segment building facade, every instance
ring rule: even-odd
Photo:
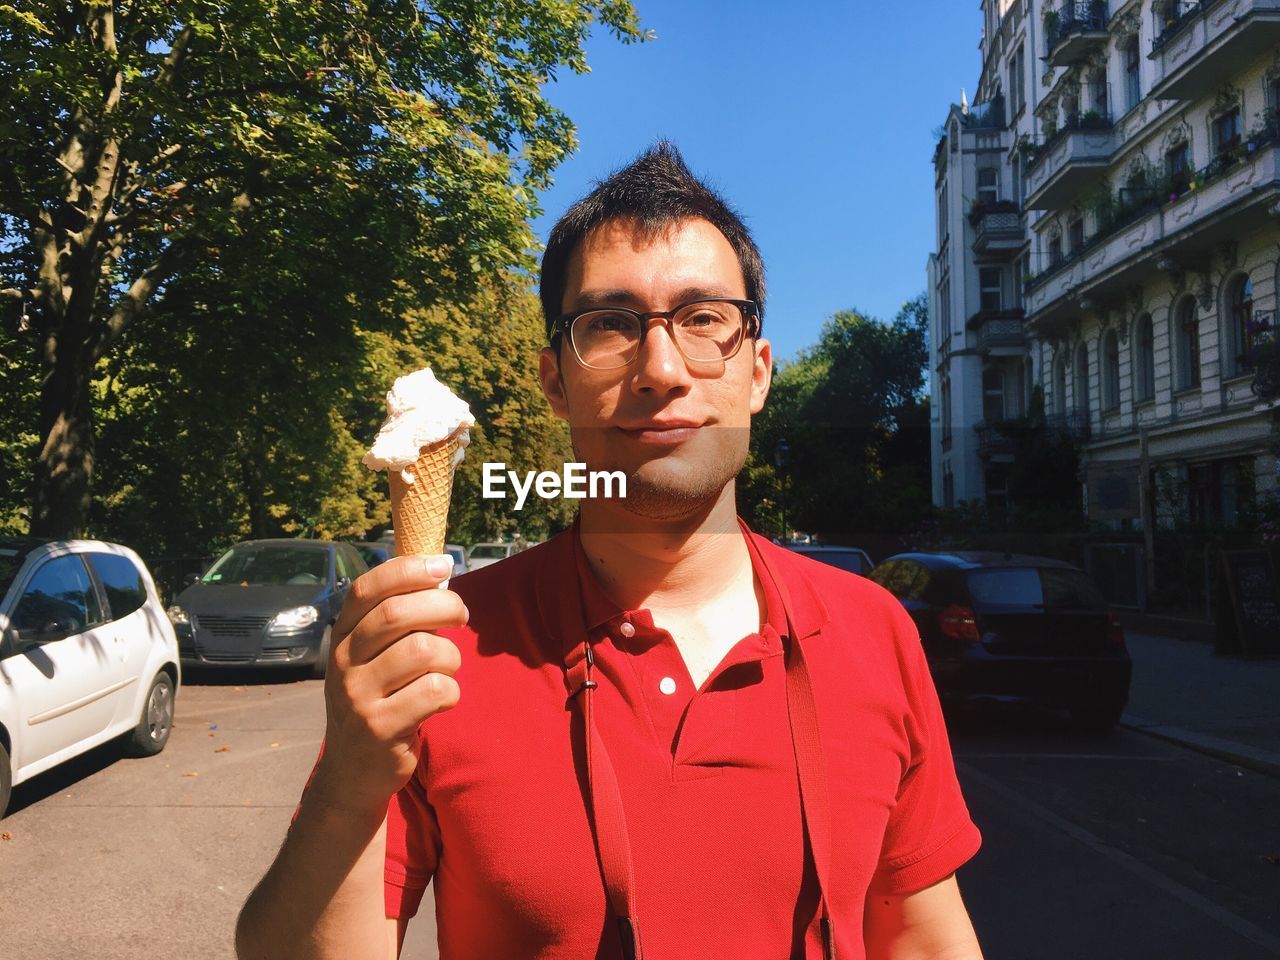
[[[1280,409],[1266,365],[1274,358],[1280,269],[1280,0],[985,0],[982,68],[973,104],[951,106],[936,149],[937,246],[929,261],[934,501],[945,507],[967,499],[1003,509],[1013,448],[1005,427],[1042,402],[1047,430],[1066,431],[1082,445],[1082,501],[1090,518],[1123,527],[1192,521],[1232,526],[1248,505],[1278,490]]]

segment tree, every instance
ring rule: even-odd
[[[93,377],[185,274],[245,269],[219,260],[249,233],[273,245],[272,272],[302,274],[317,248],[326,248],[338,272],[331,289],[359,287],[346,301],[345,330],[393,328],[410,308],[464,298],[503,267],[529,267],[535,192],[574,144],[571,123],[541,96],[541,86],[562,67],[584,72],[583,40],[595,19],[625,42],[644,37],[629,0],[533,0],[517,7],[499,0],[248,0],[230,5],[206,0],[37,0],[0,9],[0,287],[9,307],[3,320],[25,346],[38,390],[30,524],[34,533],[66,536],[83,530],[95,465]],[[268,285],[273,275],[251,263]]]
[[[786,493],[790,526],[836,535],[877,531],[899,532],[915,524],[929,508],[928,402],[922,395],[926,357],[927,309],[922,295],[906,303],[890,325],[853,310],[837,312],[823,327],[818,343],[777,371],[771,396],[753,427],[752,453],[742,478],[742,498],[757,525],[776,528],[777,504],[783,496],[783,479],[772,464],[776,440],[785,436],[792,452]]]

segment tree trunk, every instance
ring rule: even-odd
[[[91,371],[75,350],[58,349],[50,365],[47,361],[41,385],[39,405],[39,434],[43,443],[33,466],[33,492],[30,530],[32,535],[62,539],[84,536],[90,505],[90,492],[94,460],[94,438],[90,391]]]

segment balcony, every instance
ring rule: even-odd
[[[995,421],[993,422],[980,422],[974,425],[974,429],[977,439],[977,451],[979,456],[983,458],[989,458],[996,455],[1012,455],[1016,448],[1016,440],[1002,430],[1007,421]]]
[[[1046,433],[1050,438],[1069,440],[1078,443],[1087,442],[1090,438],[1090,425],[1087,413],[1078,410],[1074,410],[1068,413],[1049,415],[1045,416],[1045,427]]]
[[[966,130],[1004,130],[1007,125],[1005,113],[1005,100],[1002,94],[989,100],[975,103],[970,106],[964,118],[964,126]]]
[[[993,203],[974,204],[969,217],[974,233],[972,248],[978,255],[1008,257],[1020,249],[1026,242],[1024,219],[1016,203],[1009,201],[997,201]]]
[[[1069,117],[1064,125],[1041,144],[1030,148],[1030,164],[1025,176],[1027,209],[1053,209],[1065,206],[1096,179],[1100,171],[1105,170],[1115,146],[1115,136],[1110,115],[1091,110],[1085,114]]]
[[[1246,136],[1238,148],[1173,186],[1164,181],[1152,185],[1142,194],[1118,197],[1104,214],[1102,227],[1069,257],[1048,265],[1024,284],[1028,329],[1037,335],[1050,335],[1074,322],[1082,312],[1123,303],[1129,290],[1211,260],[1221,245],[1245,233],[1269,227],[1275,223],[1273,210],[1280,209],[1280,119],[1279,115]]]
[[[1230,80],[1252,59],[1269,58],[1280,40],[1280,0],[1202,0],[1196,3],[1172,3],[1166,10],[1153,45],[1151,58],[1155,63],[1157,80],[1150,93],[1151,97],[1161,99],[1191,99],[1217,89]]]
[[[1105,0],[1066,0],[1059,9],[1049,13],[1045,21],[1047,61],[1049,67],[1064,67],[1075,63],[1095,50],[1105,49],[1108,41],[1108,6]]]
[[[1027,341],[1023,330],[1024,310],[1020,308],[1008,310],[981,310],[968,319],[967,328],[977,332],[977,349],[980,355],[995,355],[1020,356],[1025,352]]]

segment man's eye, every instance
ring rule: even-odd
[[[685,327],[712,327],[725,325],[728,321],[725,315],[717,311],[708,309],[697,311],[688,316],[681,319],[681,325]]]
[[[586,316],[588,330],[594,332],[619,332],[629,330],[634,324],[633,319],[626,314],[616,313],[599,313]]]

